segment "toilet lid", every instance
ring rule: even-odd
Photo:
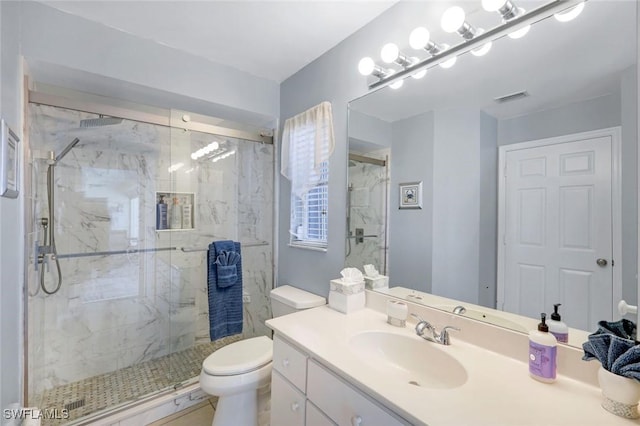
[[[203,368],[206,373],[210,375],[232,375],[239,374],[254,370],[271,362],[273,351],[273,343],[271,339],[265,336],[261,336],[232,343],[219,349],[207,357],[203,363]]]

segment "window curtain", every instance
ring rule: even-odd
[[[335,144],[331,103],[326,101],[285,121],[283,133],[281,153],[281,174],[291,181],[292,191],[295,195],[301,197],[320,182],[323,163],[327,162],[334,150]]]

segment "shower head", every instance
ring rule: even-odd
[[[72,142],[63,149],[55,158],[55,163],[58,163],[69,151],[75,147],[80,140],[78,139],[80,138],[75,138]]]
[[[80,121],[80,128],[91,128],[112,125],[120,124],[123,120],[122,118],[106,117],[101,117],[99,118],[89,119],[85,119]]]

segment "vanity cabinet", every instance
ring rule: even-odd
[[[274,339],[272,384],[271,385],[271,426],[333,426],[337,425],[398,426],[409,424],[348,383],[302,351],[276,335]]]

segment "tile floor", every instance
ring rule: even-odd
[[[69,409],[69,420],[47,420],[42,422],[42,426],[57,426],[65,423],[120,404],[139,399],[145,396],[198,376],[200,372],[203,360],[214,351],[224,346],[240,339],[240,335],[228,337],[211,342],[197,345],[192,348],[119,370],[67,384],[45,391],[41,397],[38,404],[40,408],[61,410],[65,408]]]

